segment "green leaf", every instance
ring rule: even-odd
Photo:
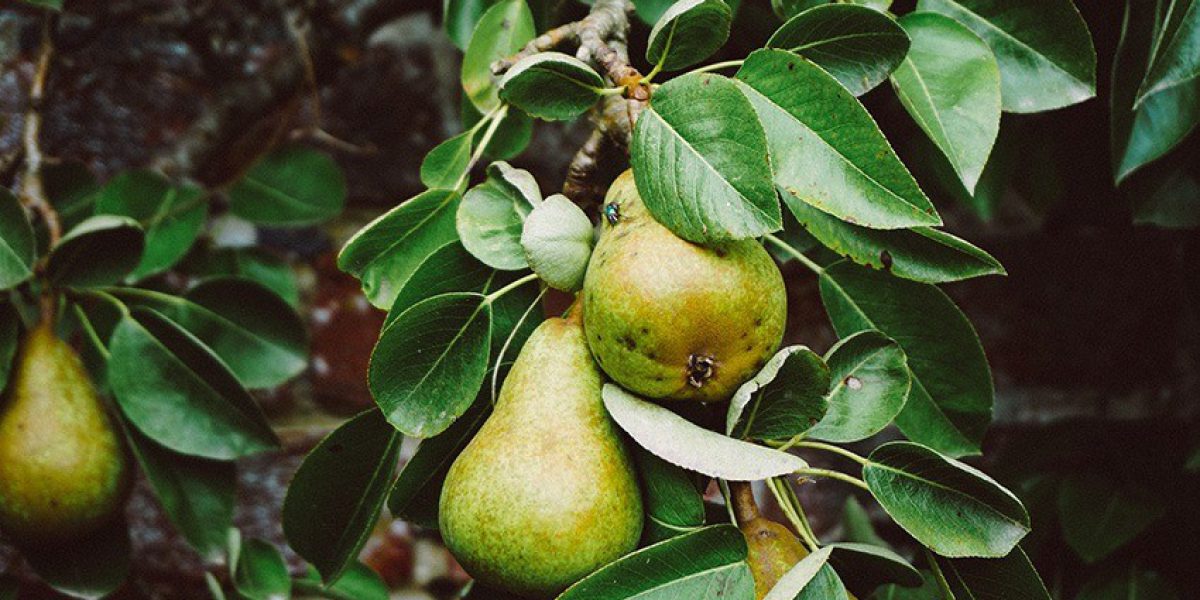
[[[868,544],[882,547],[887,546],[887,542],[876,533],[872,524],[870,516],[860,502],[853,496],[849,496],[843,506],[842,517],[842,524],[845,531],[844,539],[849,542]]]
[[[839,341],[826,355],[833,384],[828,393],[828,411],[820,422],[809,431],[807,437],[839,443],[853,442],[865,439],[884,429],[899,414],[906,402],[912,383],[912,376],[907,364],[907,358],[899,344],[878,331],[866,330],[851,335]]]
[[[1134,484],[1123,484],[1114,478],[1112,473],[1076,473],[1068,476],[1060,484],[1057,506],[1063,537],[1069,546],[1087,563],[1093,563],[1103,559],[1134,539],[1165,514],[1166,508],[1161,497],[1151,490]]]
[[[82,538],[74,539],[68,544],[56,544],[43,547],[21,547],[21,553],[30,566],[42,581],[61,593],[77,598],[97,600],[110,594],[124,583],[129,573],[131,549],[128,526],[123,516],[118,516],[100,529]]]
[[[794,196],[823,211],[860,226],[882,229],[895,229],[923,225],[937,225],[942,222],[932,204],[900,161],[867,111],[844,87],[818,66],[790,52],[769,49],[752,52],[736,75],[767,131],[775,182],[781,194]]]
[[[95,203],[96,214],[110,214],[128,217],[137,221],[145,231],[145,250],[137,267],[129,278],[135,280],[167,270],[180,260],[192,246],[199,235],[207,212],[204,189],[188,185],[174,186],[161,175],[148,171],[133,171],[118,175],[98,191]]]
[[[536,33],[532,13],[524,0],[499,0],[484,12],[477,23],[464,55],[461,72],[462,86],[472,104],[483,113],[491,112],[500,106],[497,87],[492,75],[491,66],[493,62],[517,53]]]
[[[737,481],[754,481],[791,473],[807,466],[806,462],[797,456],[725,436],[694,424],[664,407],[640,399],[614,384],[605,384],[602,392],[604,403],[614,421],[641,446],[669,463],[712,477]]]
[[[786,21],[800,13],[814,7],[829,4],[830,0],[771,0],[772,9],[779,18]]]
[[[135,288],[115,288],[111,293],[132,303],[152,308],[195,336],[226,364],[243,385],[249,388],[267,388],[281,384],[302,372],[308,364],[307,337],[303,321],[293,308],[267,288],[253,281],[236,277],[219,277],[203,281],[181,297]]]
[[[808,9],[792,17],[779,28],[767,42],[766,47],[791,51],[803,56],[819,66],[835,78],[855,96],[863,95],[885,80],[901,63],[909,49],[910,43],[909,37],[893,18],[881,12],[852,4],[826,4]]]
[[[278,549],[268,542],[258,539],[249,539],[242,546],[234,579],[234,585],[240,595],[249,600],[285,600],[291,596],[291,583],[288,567]]]
[[[421,182],[427,187],[433,189],[457,189],[460,181],[465,181],[464,174],[469,166],[475,131],[467,130],[442,142],[432,149],[424,158],[421,164],[419,174]]]
[[[784,573],[762,600],[791,600],[804,597],[806,590],[826,565],[831,553],[831,548],[825,547],[809,554]]]
[[[347,192],[345,177],[337,163],[328,154],[300,146],[289,146],[277,150],[260,160],[228,192],[230,211],[236,215],[257,224],[280,227],[298,227],[322,222],[340,213],[345,203]]]
[[[1200,85],[1179,85],[1144,96],[1135,108],[1135,98],[1152,57],[1151,50],[1158,25],[1157,8],[1162,4],[1154,0],[1129,0],[1126,4],[1121,39],[1112,65],[1111,126],[1114,178],[1118,185],[1138,169],[1168,153],[1187,137],[1200,121]],[[1200,14],[1194,4],[1190,12]]]
[[[522,200],[531,207],[540,204],[543,198],[539,185],[533,175],[526,170],[513,167],[508,163],[503,161],[497,161],[487,165],[487,177],[496,185],[518,200]]]
[[[368,375],[368,383],[373,396],[390,423],[406,435],[422,438],[434,436],[444,431],[469,408],[483,382],[488,363],[491,338],[492,306],[484,295],[473,293],[449,293],[429,298],[407,309],[384,329],[372,354]]]
[[[993,391],[990,369],[977,335],[968,320],[947,296],[935,286],[898,279],[844,262],[839,262],[825,269],[820,278],[821,297],[836,331],[841,338],[862,330],[876,329],[898,342],[906,354],[914,378],[907,402],[897,419],[897,425],[910,439],[930,446],[944,453],[958,456],[978,453],[983,436],[991,419]]]
[[[522,153],[531,142],[533,121],[530,116],[510,105],[504,115],[492,138],[484,149],[483,155],[489,158],[497,160],[508,160]],[[464,127],[473,127],[483,116],[470,101],[466,96],[464,92],[460,107],[460,114]]]
[[[1087,583],[1075,598],[1075,600],[1178,600],[1180,597],[1170,582],[1155,572],[1133,567],[1114,574],[1102,572],[1099,577]]]
[[[1138,91],[1137,104],[1141,103],[1154,94],[1194,81],[1200,76],[1200,6],[1191,0],[1184,10],[1178,3],[1172,2],[1172,7],[1186,11],[1172,32],[1171,39],[1159,39],[1159,51],[1153,56],[1153,61]]]
[[[891,584],[879,588],[870,598],[874,600],[947,600],[937,577],[928,571],[922,571],[923,583],[919,588],[906,588]]]
[[[747,547],[740,531],[731,525],[717,525],[681,535],[639,550],[605,566],[563,592],[556,600],[679,600],[703,598],[721,598],[727,600],[754,600],[753,577],[746,562]]]
[[[973,193],[983,171],[999,131],[1001,110],[1000,72],[995,56],[985,42],[969,29],[948,17],[934,12],[919,12],[906,15],[899,22],[912,38],[912,47],[899,67],[891,76],[892,84],[903,106],[947,158],[968,192]]]
[[[997,559],[981,559],[977,558],[957,559],[937,558],[937,565],[955,599],[970,600],[1051,600],[1050,595],[1030,560],[1021,547],[1017,546],[1005,557]]]
[[[819,569],[811,580],[804,587],[799,594],[795,596],[795,600],[848,600],[846,589],[838,575],[828,563]]]
[[[740,387],[732,397],[726,418],[726,434],[746,439],[767,440],[789,439],[806,432],[824,417],[828,408],[826,396],[830,388],[830,369],[820,357],[804,346],[788,346],[776,353],[756,375]]]
[[[0,290],[9,289],[31,278],[33,263],[36,257],[36,243],[31,225],[24,209],[17,198],[5,188],[0,188]]]
[[[125,427],[125,433],[134,454],[163,509],[176,529],[205,560],[216,561],[222,557],[228,530],[232,525],[236,488],[236,468],[233,462],[216,461],[178,454],[159,445],[132,427]]]
[[[833,551],[828,562],[841,576],[847,588],[856,594],[865,596],[880,586],[893,583],[908,587],[920,586],[923,580],[920,572],[908,563],[905,559],[888,548],[882,546],[862,543],[844,542],[827,545]]]
[[[501,99],[521,109],[532,116],[548,120],[568,120],[579,116],[596,103],[605,84],[603,78],[592,68],[574,57],[557,52],[541,52],[520,60],[507,71],[499,83],[499,95]]]
[[[526,269],[528,264],[520,241],[524,219],[532,207],[510,187],[490,177],[487,181],[472,188],[467,192],[457,210],[456,227],[463,244],[474,256],[487,265],[497,269],[510,270]]]
[[[51,251],[46,267],[47,276],[55,285],[82,287],[106,285],[117,282],[133,272],[140,262],[144,245],[144,234],[138,223],[124,216],[101,215],[88,218],[66,233]]]
[[[690,473],[655,456],[641,447],[635,447],[635,454],[639,472],[646,518],[643,538],[644,542],[655,543],[698,528],[705,523],[705,509],[703,497],[693,481]]]
[[[891,517],[907,532],[934,552],[950,558],[973,557],[996,558],[1006,556],[1031,529],[1029,517],[1024,507],[1014,495],[985,474],[957,460],[943,456],[931,449],[911,442],[889,442],[873,451],[863,469],[863,477],[871,492]]]
[[[372,304],[386,310],[391,307],[398,292],[422,261],[447,242],[457,239],[455,216],[461,197],[457,192],[446,190],[428,190],[382,215],[358,231],[345,245],[338,256],[338,265],[340,269],[356,277],[361,281],[365,295]]]
[[[229,460],[277,447],[277,440],[258,406],[224,363],[196,338],[155,311],[144,308],[135,308],[120,321],[112,335],[108,368],[109,385],[123,413],[142,433],[170,450],[188,455],[221,460]]]
[[[22,325],[21,318],[16,309],[11,303],[0,303],[0,390],[6,389],[10,377],[14,359],[18,350]]]
[[[336,600],[388,600],[389,594],[387,586],[376,572],[360,562],[353,562],[347,567],[340,579],[330,586],[322,586],[319,573],[310,565],[302,578],[296,580],[295,585],[297,591],[312,592],[320,596]]]
[[[584,277],[592,251],[595,234],[593,225],[582,209],[561,194],[555,194],[546,199],[530,213],[523,226],[520,242],[530,267],[549,287],[568,292],[574,292],[582,288]]]
[[[870,229],[845,222],[815,208],[790,194],[784,194],[784,202],[806,231],[831,250],[857,264],[888,272],[893,275],[915,281],[930,283],[952,282],[986,275],[1007,274],[1002,265],[988,253],[964,240],[939,230],[927,227],[893,230]]]
[[[181,266],[182,270],[197,277],[204,278],[223,276],[234,276],[254,281],[268,288],[295,308],[299,303],[299,290],[296,276],[291,265],[285,260],[261,248],[241,247],[237,248],[206,248],[189,256]]]
[[[708,58],[725,43],[729,36],[733,14],[729,6],[722,0],[677,0],[665,11],[656,22],[649,35],[646,52],[646,60],[658,70],[667,72],[679,70],[693,65]]]
[[[486,10],[493,4],[496,0],[444,0],[443,21],[443,26],[454,45],[460,50],[465,50],[467,47],[477,23]]]
[[[319,570],[325,582],[335,581],[353,562],[366,540],[379,515],[395,470],[401,438],[376,409],[371,409],[346,422],[327,436],[308,454],[293,478],[284,501],[282,518],[284,531],[290,547]]]
[[[1081,102],[1094,96],[1096,92],[1096,54],[1086,25],[1071,0],[1009,0],[1001,3],[991,0],[919,0],[918,10],[940,12],[967,26],[986,42],[995,54],[1000,68],[1003,109],[1009,112],[1036,112],[1055,109]]]
[[[701,243],[760,236],[782,228],[782,216],[772,183],[765,134],[748,100],[728,78],[705,73],[683,75],[664,84],[657,90],[650,108],[640,115],[631,142],[631,161],[639,194],[654,217],[682,238]]]

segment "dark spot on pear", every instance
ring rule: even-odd
[[[630,336],[626,335],[621,338],[621,343],[629,350],[634,350],[637,348],[637,344],[635,340]]]

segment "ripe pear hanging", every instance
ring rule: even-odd
[[[577,318],[553,318],[540,325],[525,344],[504,383],[493,413],[450,468],[440,498],[440,529],[450,551],[471,575],[484,584],[529,598],[549,598],[601,566],[635,549],[642,530],[643,508],[632,460],[601,401],[602,377],[594,363]]]
[[[105,524],[121,507],[129,479],[128,457],[119,437],[76,352],[55,334],[50,324],[44,322],[26,335],[14,366],[13,377],[0,403],[0,533],[21,544],[38,545],[56,543],[86,535]]]

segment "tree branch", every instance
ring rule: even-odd
[[[29,105],[25,115],[23,142],[25,164],[22,176],[20,197],[23,205],[38,214],[47,228],[50,246],[53,247],[61,237],[61,227],[57,213],[47,198],[41,176],[41,170],[44,159],[39,143],[42,120],[41,111],[44,99],[49,66],[54,50],[51,34],[54,17],[52,11],[46,11],[41,30],[41,38],[36,66],[29,93]]]
[[[510,57],[498,60],[491,67],[493,74],[497,76],[501,75],[522,59],[532,55],[551,50],[570,42],[577,41],[579,28],[583,21],[573,21],[559,26],[546,32],[530,41],[517,53]]]

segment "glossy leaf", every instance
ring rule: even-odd
[[[977,454],[985,431],[991,419],[993,392],[990,369],[977,335],[967,318],[942,291],[932,285],[906,281],[840,261],[826,268],[820,276],[821,297],[836,331],[842,338],[862,330],[875,329],[897,341],[905,352],[914,377],[908,399],[896,422],[908,438],[954,456]]]
[[[829,4],[831,0],[771,0],[772,9],[779,18],[786,22],[789,19],[804,11],[814,7]]]
[[[477,23],[487,9],[493,4],[496,0],[444,0],[444,9],[442,15],[443,26],[448,36],[458,49],[465,51]]]
[[[656,22],[649,35],[646,52],[647,62],[662,71],[670,72],[686,68],[706,59],[722,46],[728,39],[733,16],[729,6],[722,0],[678,0],[665,11]]]
[[[804,587],[799,594],[795,596],[795,600],[850,600],[846,589],[838,575],[830,565],[826,564],[819,569],[811,580]]]
[[[763,440],[788,439],[806,432],[824,417],[828,406],[826,396],[830,388],[830,369],[820,357],[804,346],[788,346],[776,353],[756,375],[738,389],[731,399],[726,419],[726,433],[739,438]]]
[[[295,227],[319,223],[340,213],[345,203],[347,192],[345,177],[337,163],[328,154],[300,146],[287,146],[275,151],[255,164],[228,192],[230,210],[236,215],[257,224],[279,227]]]
[[[488,362],[491,337],[492,307],[483,295],[472,293],[450,293],[427,299],[406,310],[384,329],[373,352],[368,372],[368,381],[372,394],[389,422],[401,432],[414,437],[427,438],[445,431],[471,404],[484,380]]]
[[[826,356],[831,374],[832,386],[828,393],[828,410],[821,421],[809,431],[808,437],[832,442],[845,443],[866,439],[884,429],[899,414],[906,402],[912,383],[912,376],[907,364],[907,358],[899,344],[878,331],[866,330],[851,335],[839,341]]]
[[[145,231],[145,248],[140,261],[130,278],[136,280],[168,269],[184,256],[198,237],[203,226],[207,210],[204,190],[190,185],[173,186],[162,176],[149,171],[132,171],[118,175],[99,190],[95,203],[96,214],[110,214],[128,217],[137,221]]]
[[[512,196],[525,202],[530,206],[537,206],[543,198],[539,185],[531,173],[523,169],[516,168],[503,161],[497,161],[488,165],[486,170],[488,179]]]
[[[806,588],[826,565],[831,553],[831,548],[825,547],[809,554],[782,575],[776,584],[767,594],[763,600],[792,600],[801,597]]]
[[[570,120],[582,114],[600,98],[600,91],[605,85],[603,78],[592,68],[574,57],[557,52],[542,52],[520,60],[507,71],[499,83],[499,94],[501,99],[521,109],[532,116],[548,120]]]
[[[490,179],[474,187],[467,192],[458,208],[456,218],[456,229],[463,244],[477,259],[494,268],[508,270],[526,269],[528,265],[521,243],[523,223],[531,208],[526,199],[514,193],[511,187]]]
[[[1087,583],[1075,598],[1075,600],[1178,600],[1180,596],[1169,580],[1152,571],[1131,567],[1115,574],[1103,573],[1096,579]]]
[[[122,279],[135,270],[140,262],[144,246],[144,234],[140,226],[130,218],[111,215],[102,215],[88,218],[66,233],[51,251],[46,267],[46,273],[50,280],[57,285],[82,287],[112,284]]]
[[[354,560],[377,520],[395,469],[401,438],[377,410],[371,409],[348,421],[332,432],[311,451],[292,478],[283,506],[283,528],[289,544],[297,553],[317,568],[326,583],[336,580]]]
[[[1011,112],[1036,112],[1055,109],[1085,101],[1096,94],[1096,56],[1087,27],[1074,4],[1069,0],[919,0],[918,10],[939,12],[967,26],[986,42],[996,56],[1000,68],[1003,110]]]
[[[641,600],[678,600],[704,598],[720,598],[730,600],[754,600],[753,577],[746,562],[747,547],[740,531],[731,525],[719,525],[701,529],[643,548],[601,568],[563,592],[556,600],[623,600],[633,598]]]
[[[46,195],[58,214],[63,230],[69,230],[85,218],[92,216],[94,204],[100,186],[96,178],[84,164],[78,162],[64,161],[57,164],[43,164],[41,172]],[[44,232],[44,224],[39,223],[37,228]]]
[[[937,558],[938,571],[940,571],[955,599],[988,600],[1051,600],[1050,595],[1032,563],[1021,547],[1017,546],[1006,557],[994,559],[964,558],[960,559]]]
[[[358,231],[345,245],[338,256],[338,267],[361,280],[365,295],[372,304],[385,310],[391,308],[396,295],[423,260],[447,242],[457,239],[455,216],[461,198],[458,193],[446,190],[428,190],[388,211]]]
[[[257,405],[225,364],[195,337],[158,313],[144,308],[135,308],[116,325],[111,339],[108,379],[112,392],[125,416],[146,436],[169,449],[182,454],[221,460],[230,460],[276,447],[278,442]]]
[[[1123,484],[1110,473],[1074,473],[1060,483],[1057,507],[1064,540],[1086,563],[1093,563],[1105,558],[1135,538],[1166,513],[1166,508],[1161,497],[1152,490],[1132,484]]]
[[[754,237],[782,228],[782,217],[771,179],[771,169],[768,161],[766,137],[750,103],[728,78],[705,73],[686,75],[670,80],[656,91],[651,107],[640,115],[632,138],[631,161],[638,190],[647,207],[656,218],[679,236],[694,242],[707,242]]]
[[[936,229],[926,227],[892,230],[871,229],[848,223],[819,210],[789,194],[783,194],[784,202],[806,231],[829,249],[857,264],[888,272],[898,277],[926,283],[939,283],[957,281],[986,275],[1007,274],[1002,265],[988,253],[960,238]]]
[[[835,78],[855,96],[864,94],[885,80],[901,63],[909,49],[910,43],[909,37],[893,18],[879,11],[852,4],[824,4],[804,11],[789,19],[768,39],[767,47],[795,52],[818,65]]]
[[[0,290],[11,288],[23,282],[32,276],[33,263],[36,256],[36,244],[32,227],[24,209],[17,198],[5,188],[0,188]]]
[[[973,193],[983,171],[999,131],[1001,110],[1000,73],[996,59],[991,50],[974,32],[950,18],[932,11],[907,14],[899,22],[912,38],[912,46],[904,60],[891,77],[894,89],[907,111],[947,158],[967,191]]]
[[[1029,517],[1019,500],[1011,493],[985,474],[957,460],[940,455],[932,449],[909,442],[890,442],[872,452],[863,470],[863,477],[871,492],[891,517],[907,532],[921,543],[940,555],[952,558],[971,557],[997,558],[1006,556],[1031,529]]]
[[[820,67],[792,53],[780,50],[758,50],[749,56],[736,76],[766,129],[776,185],[784,196],[791,195],[825,212],[861,226],[882,229],[893,229],[942,223],[933,206],[896,155],[867,111],[850,93]]]
[[[574,292],[581,289],[594,243],[595,231],[590,220],[581,208],[561,194],[555,194],[546,199],[530,213],[523,226],[520,242],[527,260],[533,271],[550,287],[567,292]]]
[[[898,554],[886,547],[862,543],[842,542],[828,545],[832,552],[829,562],[840,575],[845,585],[851,592],[865,596],[880,586],[887,584],[897,584],[907,587],[917,587],[923,583],[921,573]]]
[[[432,149],[423,159],[420,168],[419,174],[421,182],[428,188],[449,190],[457,189],[461,181],[465,181],[464,175],[469,165],[474,137],[474,131],[468,130],[445,140]]]
[[[532,13],[524,0],[499,0],[484,12],[477,23],[463,58],[461,76],[463,88],[470,100],[479,111],[487,113],[499,107],[498,89],[493,79],[491,68],[493,62],[513,55],[536,35]]]
[[[249,539],[242,545],[234,578],[234,585],[240,595],[249,600],[285,600],[291,596],[291,583],[288,567],[278,549],[269,543],[259,539]]]
[[[696,425],[663,407],[640,399],[614,384],[605,384],[602,393],[605,405],[615,422],[641,446],[669,463],[712,477],[737,481],[754,481],[791,473],[807,466],[806,462],[794,455],[728,437]]]
[[[296,274],[289,263],[275,254],[261,248],[249,247],[238,248],[211,248],[195,252],[181,265],[181,269],[191,275],[202,278],[229,276],[252,280],[271,290],[295,308],[299,303],[299,292]]]
[[[1138,91],[1137,103],[1140,104],[1153,95],[1195,80],[1200,77],[1200,7],[1194,1],[1190,1],[1185,8],[1179,3],[1172,2],[1176,9],[1185,11],[1179,20],[1177,27],[1172,28],[1170,39],[1161,39],[1152,63]]]
[[[413,273],[398,294],[385,322],[384,328],[409,308],[422,301],[441,294],[456,292],[473,292],[484,293],[495,276],[495,271],[472,256],[463,246],[461,242],[456,240],[448,243],[431,253]]]
[[[55,544],[43,547],[21,547],[21,553],[29,565],[42,581],[59,592],[81,599],[96,600],[107,596],[122,585],[129,574],[131,549],[128,526],[123,517],[119,516],[98,530],[79,539],[74,539],[68,544]]]
[[[703,498],[688,472],[657,457],[644,449],[637,447],[635,453],[640,479],[646,517],[643,538],[651,544],[695,529],[705,524],[705,508]]]

